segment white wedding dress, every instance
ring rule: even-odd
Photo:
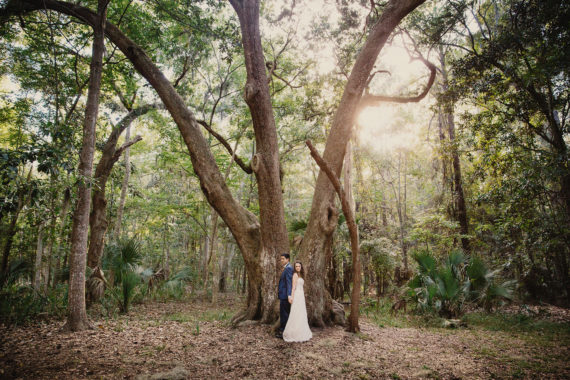
[[[303,342],[312,338],[312,333],[309,327],[303,286],[304,282],[303,278],[298,278],[293,296],[293,301],[290,313],[283,335],[283,339],[288,342]]]

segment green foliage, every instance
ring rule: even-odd
[[[4,288],[0,294],[0,320],[5,323],[10,324],[24,324],[42,317],[50,317],[63,318],[66,313],[68,297],[67,290],[67,285],[60,285],[53,289],[49,289],[46,294],[37,293],[31,286],[20,286],[13,284]]]
[[[183,298],[187,295],[186,288],[188,284],[196,281],[198,277],[198,273],[193,268],[186,266],[158,286],[156,290],[153,291],[153,297],[157,299],[170,300],[174,299],[179,300]]]
[[[418,271],[408,284],[410,297],[416,302],[420,311],[425,312],[435,312],[444,317],[450,318],[462,315],[465,303],[474,303],[484,307],[488,310],[503,299],[511,299],[513,282],[497,283],[497,277],[498,271],[490,271],[480,258],[474,257],[467,261],[460,251],[453,251],[446,259],[444,263],[440,264],[429,250],[416,250],[412,256],[418,267]]]
[[[105,249],[106,260],[102,263],[109,265],[106,267],[112,274],[114,287],[110,293],[117,303],[122,313],[127,313],[129,309],[129,305],[137,289],[139,289],[142,282],[141,276],[136,273],[136,265],[140,263],[142,259],[142,254],[140,242],[135,238],[129,239],[121,239],[114,243],[109,244]]]
[[[20,279],[25,276],[29,277],[32,269],[31,264],[27,260],[23,259],[13,259],[9,264],[6,272],[0,275],[0,284],[3,286],[9,287],[15,284]]]

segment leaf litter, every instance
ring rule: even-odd
[[[229,322],[230,316],[239,310],[243,301],[226,295],[217,307],[200,300],[166,303],[152,302],[134,306],[129,314],[112,319],[98,318],[92,320],[95,329],[74,333],[61,333],[63,321],[53,320],[18,326],[0,326],[0,378],[15,379],[249,379],[412,379],[427,378],[450,379],[525,378],[570,378],[568,329],[561,335],[548,339],[548,345],[514,332],[494,331],[469,327],[460,329],[379,327],[366,317],[361,319],[361,334],[347,333],[341,326],[313,329],[313,339],[303,343],[287,343],[274,337],[270,326],[249,322],[233,329]],[[568,313],[562,309],[549,311],[559,323],[569,324]]]

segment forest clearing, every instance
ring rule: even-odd
[[[0,379],[103,378],[241,378],[374,379],[569,378],[570,268],[570,0],[0,0]]]
[[[205,301],[142,304],[135,306],[129,314],[116,319],[98,319],[93,321],[95,328],[74,334],[60,332],[63,321],[52,320],[20,327],[2,328],[0,366],[2,378],[43,379],[239,379],[489,379],[494,378],[561,379],[570,377],[570,366],[567,359],[570,352],[570,313],[565,309],[553,307],[511,307],[489,317],[478,314],[467,315],[464,326],[456,328],[441,328],[438,321],[425,322],[402,314],[393,316],[385,309],[376,314],[373,309],[362,319],[361,334],[348,333],[341,327],[313,328],[314,338],[308,342],[291,344],[273,337],[269,327],[250,322],[233,329],[228,322],[242,300],[226,293],[217,307]]]

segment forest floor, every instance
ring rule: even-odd
[[[494,314],[470,313],[464,319],[467,326],[453,329],[437,327],[435,323],[418,316],[403,314],[394,317],[384,313],[364,312],[360,323],[362,332],[358,334],[347,333],[341,326],[313,330],[313,339],[304,343],[287,343],[274,337],[268,325],[248,324],[235,328],[230,327],[229,319],[240,307],[243,301],[226,295],[217,306],[198,300],[166,303],[150,302],[133,306],[129,314],[111,318],[93,318],[94,329],[76,333],[64,333],[60,331],[63,321],[53,320],[29,323],[23,326],[0,326],[0,378],[43,379],[232,379],[239,378],[262,379],[405,379],[428,378],[443,379],[514,378],[570,378],[570,311],[550,306],[534,307],[513,306]]]

